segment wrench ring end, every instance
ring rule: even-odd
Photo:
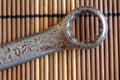
[[[107,20],[103,14],[98,10],[93,7],[87,6],[83,6],[85,7],[81,7],[77,8],[74,10],[69,14],[68,15],[68,19],[67,20],[69,21],[66,21],[67,31],[67,32],[69,36],[69,37],[73,38],[71,39],[74,44],[77,45],[78,48],[88,49],[89,48],[94,48],[102,43],[106,37],[108,32],[108,27]],[[74,36],[72,30],[72,22],[81,14],[86,12],[93,13],[94,15],[98,17],[102,25],[102,31],[98,38],[91,42],[85,43],[87,42],[83,42],[79,40],[75,37]]]

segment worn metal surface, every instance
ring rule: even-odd
[[[6,44],[0,46],[0,70],[2,70],[16,65],[19,64],[23,63],[30,60],[44,55],[65,49],[78,48],[91,48],[95,47],[101,43],[105,38],[107,34],[108,30],[108,28],[106,20],[103,14],[98,10],[92,7],[80,7],[78,8],[77,8],[70,13],[62,20],[56,25],[55,25],[47,30],[37,34],[33,35],[30,36],[13,42]],[[80,41],[76,38],[73,36],[72,29],[72,24],[73,20],[74,20],[81,14],[86,12],[91,12],[97,16],[98,16],[102,24],[102,31],[100,35],[95,41],[85,42]]]

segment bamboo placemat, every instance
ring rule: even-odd
[[[120,72],[120,18],[120,0],[0,0],[0,44],[2,44],[16,40],[29,35],[37,33],[46,29],[60,21],[62,18],[72,10],[80,6],[91,6],[95,7],[103,12],[108,20],[108,24],[109,28],[108,35],[105,41],[99,46],[93,49],[80,49],[66,50],[59,52],[55,52],[54,54],[48,55],[42,57],[14,67],[0,72],[0,80],[119,80]],[[76,37],[81,40],[85,40],[87,38],[91,38],[93,41],[95,36],[99,35],[99,23],[98,18],[87,14],[81,16],[73,23],[74,29],[73,27],[73,31]]]

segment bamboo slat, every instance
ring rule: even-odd
[[[96,62],[95,66],[96,64],[95,70],[96,68],[96,80],[100,80],[100,64],[99,59],[100,61],[99,57],[99,53],[100,55],[99,50],[99,46],[97,46],[95,52],[96,53],[98,54],[95,54],[95,64]],[[98,27],[99,23],[98,24],[98,19],[99,18],[95,17],[95,36],[98,36],[99,35],[99,31]],[[98,0],[96,0],[94,3],[95,6],[98,10],[98,3],[99,5]]]
[[[40,60],[40,74],[39,77],[40,75],[40,80],[44,80],[44,57],[41,57]],[[40,5],[39,9],[40,7],[39,14],[42,15],[44,14],[44,8],[43,4],[44,6],[43,0],[40,0]],[[39,23],[40,27],[40,30],[41,32],[44,28],[43,24],[44,22],[43,17],[40,17],[39,21],[40,25]]]
[[[53,55],[55,54],[50,54],[49,57],[49,62],[50,60],[49,65],[49,71],[50,69],[49,73],[50,75],[49,74],[50,78],[48,79],[53,80],[54,80],[54,72],[55,74],[54,69],[54,56]],[[55,6],[54,5],[54,1],[53,0],[49,0],[48,8],[49,6],[48,13],[50,15],[52,15],[54,11],[53,12],[54,8],[58,8]],[[48,24],[50,28],[53,24],[53,20],[55,20],[51,17],[48,18]]]
[[[12,41],[15,40],[16,40],[16,21],[13,17],[12,21],[11,25],[12,23],[12,31],[11,29],[12,33]],[[16,14],[16,1],[14,0],[12,0],[12,16],[15,16]],[[12,70],[12,80],[16,80],[16,67],[13,67]]]
[[[58,72],[57,74],[58,70],[58,64],[57,66],[58,60],[58,53],[56,51],[53,56],[54,56],[54,68],[53,66],[54,70],[54,79],[52,80],[58,80]],[[57,7],[58,9],[57,4],[57,0],[53,0],[53,14],[57,14]],[[53,17],[53,25],[57,24],[57,20],[58,22],[57,18],[58,17]]]
[[[100,79],[102,79],[103,80],[104,79],[104,44],[103,44],[103,41],[102,44],[100,45]],[[103,1],[99,0],[99,8],[103,14]],[[99,23],[99,26],[100,26],[100,23]],[[100,28],[99,28],[100,29]],[[100,30],[99,30],[100,31]]]
[[[25,36],[28,36],[30,33],[30,20],[31,19],[27,18],[25,20]],[[29,66],[30,62],[26,62],[25,65],[25,77],[26,75],[25,79],[28,80],[30,80],[30,73],[29,75],[30,71],[30,66],[29,68],[30,64]],[[28,15],[30,14],[30,0],[25,0],[25,14]]]
[[[2,19],[0,19],[0,44],[2,44]],[[2,0],[0,0],[0,15],[2,15]],[[0,72],[0,80],[2,80],[2,72]]]
[[[71,57],[71,50],[68,50],[67,53],[68,53],[67,56],[68,57],[67,60],[67,66],[68,64],[67,69],[67,79],[70,80],[72,79],[72,73],[71,75],[72,70],[71,67],[72,69],[71,62],[72,64]],[[68,14],[71,10],[71,0],[66,0],[66,13]]]
[[[76,52],[77,53],[76,56],[76,80],[81,80],[81,56],[80,49],[77,49]],[[75,34],[76,38],[78,38],[80,41],[80,18],[77,18],[75,22],[75,27],[76,25],[75,32],[76,36]],[[80,1],[78,0],[75,1],[75,6],[76,8],[79,7],[80,3]]]
[[[63,68],[62,65],[63,67],[62,61],[63,63],[62,56],[62,52],[58,52],[58,64],[57,62],[58,68],[58,80],[63,80],[63,77],[62,72]],[[60,17],[58,17],[58,21],[62,20],[61,19],[62,7],[62,0],[58,0],[57,3],[58,5],[56,6],[60,9],[56,10],[58,11],[57,14],[60,14]]]
[[[83,50],[85,49],[81,50],[81,80],[86,80],[86,69],[85,66],[86,68],[85,61],[86,61],[85,58],[85,50]],[[79,18],[81,19],[80,24],[81,22],[80,27],[80,40],[84,41],[85,39],[85,35],[82,34],[85,34],[85,30],[84,25],[85,24],[84,21],[85,20],[83,16]],[[86,2],[84,0],[80,0],[80,6],[84,6],[84,2]]]
[[[3,19],[2,22],[3,26],[2,24],[3,27],[2,32],[2,38],[3,36],[2,41],[3,44],[7,42],[7,33],[6,29],[7,31],[6,27],[7,29],[6,22],[7,22],[6,19]],[[6,0],[5,0],[3,1],[2,2],[3,6],[2,11],[3,14],[1,15],[6,16]],[[7,80],[7,70],[4,70],[3,73],[3,80]]]
[[[90,54],[91,62],[90,60],[91,64],[91,80],[95,80],[95,75],[94,77],[95,73],[95,49],[94,48],[90,50]],[[95,21],[93,16],[91,16],[90,19],[90,34],[91,40],[92,40],[96,39],[94,37],[95,33],[94,22]],[[93,0],[90,1],[90,6],[94,6],[94,4]]]
[[[86,67],[86,79],[89,80],[91,79],[91,75],[90,72],[91,74],[90,70],[91,66],[90,68],[90,49],[86,49],[85,53],[86,51],[86,64],[87,62]],[[89,17],[86,17],[85,20],[86,22],[84,26],[85,28],[85,35],[84,33],[85,37],[85,41],[89,42],[90,40],[89,41],[90,37],[90,31],[89,33],[90,27],[88,27],[90,23],[89,24],[90,20],[89,22]],[[88,6],[89,4],[89,0],[85,0],[85,5]]]
[[[117,26],[118,26],[117,22],[118,24],[117,20],[118,22],[117,17],[118,16],[114,16],[113,19],[113,42],[114,46],[113,44],[114,50],[114,79],[117,80],[119,78],[119,74],[118,70],[119,72],[118,63],[118,48],[119,50],[118,45],[118,30],[117,32],[118,28]],[[117,1],[115,0],[112,1],[113,5],[113,13],[117,13]]]
[[[119,44],[118,44],[119,46],[118,47],[120,48],[120,16],[118,16],[118,37],[119,39],[118,39]],[[119,65],[118,65],[119,67],[118,68],[119,68],[119,71],[120,71],[120,49],[118,49],[119,51],[118,53],[119,54],[118,58],[119,57],[119,60],[118,63]],[[119,0],[117,1],[118,4],[117,3],[118,13],[120,13],[120,5],[119,5],[120,1]],[[119,72],[119,76],[120,76],[120,72]],[[120,77],[118,77],[118,80]]]
[[[45,64],[44,68],[45,67],[44,73],[45,72],[44,74],[45,76],[44,75],[44,80],[49,80],[49,56],[47,54],[44,58],[45,62],[44,64]],[[48,0],[44,0],[44,14],[48,14]],[[44,31],[46,29],[48,29],[48,17],[44,17],[44,25],[43,23],[44,27]]]
[[[21,32],[20,28],[21,24],[20,26],[20,18],[17,18],[16,22],[17,20],[16,24],[16,28],[17,34],[16,32],[17,38],[18,39],[20,39],[20,30]],[[17,7],[16,11],[16,15],[20,15],[20,0],[16,0],[16,9]],[[17,79],[20,80],[21,80],[20,73],[21,75],[20,66],[21,65],[17,65],[17,70],[16,68],[17,72]]]
[[[23,17],[21,20],[21,37],[25,37],[25,19]],[[22,64],[21,67],[21,80],[25,80],[25,73],[26,75],[25,70],[25,64]],[[21,11],[21,15],[25,15],[25,0],[21,0],[20,3],[21,5],[21,9],[20,7]]]
[[[108,30],[109,34],[108,32],[109,45],[109,49],[110,59],[109,58],[110,62],[110,79],[113,80],[114,78],[114,63],[113,59],[114,61],[113,57],[114,59],[113,54],[113,26],[112,28],[113,24],[112,18],[114,17],[110,16],[108,18],[109,32]],[[112,0],[110,0],[108,3],[108,12],[111,13],[112,13]]]
[[[65,49],[63,52],[63,68],[62,72],[63,78],[62,80],[67,80],[67,65],[68,67],[67,62],[67,51]],[[66,14],[66,4],[67,4],[65,0],[62,0],[62,14]]]
[[[39,59],[38,57],[35,61],[35,79],[38,80],[40,79],[39,75],[40,76],[39,72],[40,74],[40,69],[39,71],[40,67],[39,64],[40,66],[39,62],[40,64]],[[35,33],[38,33],[40,29],[39,28],[39,18],[37,17],[35,17],[35,25],[34,23],[35,27]],[[39,0],[35,0],[34,5],[35,10],[35,14],[39,14],[39,7],[40,3],[39,5]]]
[[[71,65],[72,68],[72,74],[71,72],[72,76],[71,75],[72,79],[72,80],[76,80],[76,50],[74,48],[72,51],[71,57],[72,55],[71,60],[72,64],[71,62],[72,66]],[[75,9],[75,1],[74,0],[70,0],[70,5],[71,3],[70,8],[71,10]],[[75,22],[73,22],[73,32],[74,36],[76,36],[75,31]],[[69,58],[69,57],[68,56],[68,58]],[[68,64],[68,66],[69,66],[69,65]]]
[[[105,53],[104,54],[105,58],[104,56],[105,60],[105,78],[103,79],[108,80],[109,80],[109,66],[108,68],[109,64],[109,59],[108,46],[108,37],[107,35],[105,42],[104,47],[105,45],[105,51],[104,49]],[[103,0],[105,1],[102,3],[104,3],[103,10],[104,14],[107,14],[108,12],[107,8],[108,9],[107,5],[108,7],[107,2],[107,0]],[[107,19],[108,19],[108,18],[107,17]]]
[[[35,63],[35,60],[31,60],[30,65],[30,72],[33,74],[30,74],[30,80],[34,80],[35,78],[35,65],[34,67]],[[30,27],[31,25],[30,30],[30,34],[34,34],[35,32],[35,31],[34,27],[35,29],[34,24],[35,20],[34,22],[34,17],[32,18],[30,18]],[[35,8],[34,4],[35,5],[33,0],[30,0],[30,15],[34,15],[35,13],[34,6]]]
[[[97,48],[89,49],[79,49],[65,50],[60,52],[56,52],[52,54],[41,57],[19,65],[13,67],[2,71],[0,71],[0,80],[119,80],[120,72],[119,67],[120,69],[120,4],[120,0],[0,0],[0,44],[8,43],[9,42],[37,33],[46,29],[47,29],[53,25],[57,24],[63,17],[74,9],[80,6],[92,6],[98,9],[103,13],[105,14],[106,18],[108,21],[108,35],[105,40],[101,45],[96,47]],[[95,39],[99,35],[100,31],[101,25],[97,17],[90,15],[88,13],[80,16],[73,23],[73,30],[74,36],[80,40],[81,41],[86,41],[88,42]]]

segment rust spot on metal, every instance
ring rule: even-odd
[[[6,55],[12,50],[8,47],[6,51],[5,52]]]
[[[0,45],[0,48],[4,48],[4,46],[2,45]]]
[[[6,56],[8,53],[6,50],[5,52]]]
[[[11,55],[8,55],[8,58],[11,59]]]
[[[54,33],[58,31],[54,30]]]
[[[4,62],[6,59],[6,57],[1,57],[2,61]]]
[[[62,48],[65,48],[69,45],[67,41],[63,41],[65,42],[61,42],[60,45]]]
[[[48,50],[52,48],[49,46],[44,46],[39,49],[46,51],[44,50]]]
[[[29,49],[27,50],[32,51],[30,47],[27,48]]]
[[[54,45],[52,46],[44,46],[40,48],[40,49],[44,51],[47,50],[53,49],[57,46]]]
[[[28,45],[24,44],[23,43],[22,48],[23,48]]]
[[[8,48],[8,52],[10,52],[10,48]]]
[[[19,48],[15,48],[14,51],[15,51],[15,55],[20,57],[20,49]]]
[[[22,51],[23,54],[26,50],[26,49],[25,47]]]
[[[35,42],[39,39],[36,38],[34,38],[34,42]]]
[[[59,23],[48,30],[42,33],[40,33],[36,35],[31,36],[17,41],[7,45],[0,45],[0,62],[1,60],[0,64],[4,63],[3,64],[3,66],[0,65],[0,70],[4,69],[3,68],[3,67],[7,68],[12,66],[14,64],[15,65],[20,64],[34,58],[42,56],[51,52],[57,51],[58,49],[61,50],[66,49],[70,49],[72,47],[77,47],[75,46],[81,47],[81,42],[77,41],[77,39],[73,37],[71,36],[73,36],[72,29],[72,25],[71,25],[73,20],[77,17],[77,13],[78,14],[86,11],[82,11],[83,9],[82,10],[78,9],[78,11],[76,10],[68,15],[60,22]],[[40,54],[37,53],[40,52]],[[10,60],[9,61],[9,62],[6,61]],[[104,35],[103,38],[105,37]],[[83,46],[85,45],[84,43]],[[84,47],[87,48],[88,48],[88,47]],[[21,60],[22,57],[22,62]],[[90,10],[92,10],[91,8]],[[106,28],[102,28],[104,29]],[[104,31],[106,30],[102,30]],[[90,47],[92,46],[88,46]],[[89,13],[89,10],[88,11]],[[6,51],[3,51],[4,50]],[[12,62],[12,65],[11,64]]]

